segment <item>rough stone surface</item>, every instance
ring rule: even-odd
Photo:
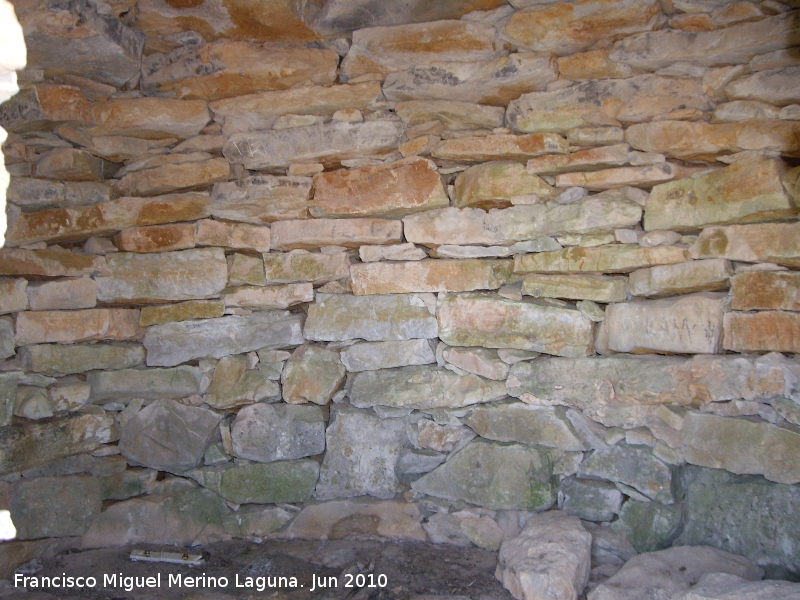
[[[140,311],[133,309],[115,309],[90,309],[71,311],[40,311],[19,313],[17,317],[15,341],[17,345],[48,343],[52,342],[67,343],[100,340],[122,341],[132,339],[141,339],[143,331],[138,324]]]
[[[439,259],[393,263],[383,262],[351,265],[350,271],[354,295],[391,294],[417,292],[459,292],[486,289],[496,289],[513,278],[511,261],[463,260],[443,260]]]
[[[342,351],[340,355],[341,362],[349,372],[357,372],[407,366],[431,364],[437,361],[429,340],[421,339],[405,340],[377,342],[365,342],[352,345]]]
[[[551,479],[552,474],[550,460],[545,452],[534,447],[520,444],[500,444],[493,442],[474,440],[443,464],[413,483],[411,488],[418,492],[455,501],[459,500],[493,509],[541,510],[551,507],[555,500],[555,492]]]
[[[725,314],[724,323],[724,349],[740,352],[762,352],[767,351],[790,352],[797,352],[800,347],[800,314],[794,312],[778,311],[762,311],[758,312],[733,312]]]
[[[183,302],[165,305],[144,307],[141,311],[139,322],[141,327],[171,322],[222,317],[225,309],[224,300],[191,300]]]
[[[247,316],[234,315],[213,319],[168,323],[148,327],[143,343],[147,351],[147,365],[152,366],[173,366],[196,358],[211,357],[218,358],[230,354],[239,354],[259,349],[272,349],[292,347],[302,344],[302,318],[281,311],[257,312]]]
[[[416,338],[429,339],[438,337],[438,328],[433,308],[428,308],[425,298],[417,295],[404,296],[388,295],[358,297],[335,294],[318,294],[316,303],[310,306],[308,316],[303,334],[306,339],[318,341],[342,341],[360,338],[369,341],[407,340]]]
[[[588,584],[591,567],[591,551],[592,535],[584,529],[577,517],[566,515],[557,511],[550,511],[531,517],[518,536],[503,542],[500,548],[495,575],[517,600],[577,598]]]
[[[77,254],[58,246],[54,246],[44,250],[32,250],[12,248],[0,249],[0,275],[39,275],[48,277],[93,275],[98,274],[108,274],[107,264],[104,257]]]
[[[643,502],[628,498],[619,514],[619,518],[611,527],[617,531],[624,533],[626,537],[639,552],[652,552],[669,547],[680,532],[683,524],[683,510],[675,505],[663,505],[657,502]]]
[[[58,344],[27,345],[21,352],[22,361],[26,370],[51,376],[61,376],[95,370],[104,370],[127,369],[143,364],[145,359],[145,353],[144,348],[137,344],[86,344],[65,346]]]
[[[570,477],[562,480],[559,488],[560,498],[559,503],[560,509],[567,514],[575,516],[585,520],[598,522],[609,522],[619,513],[623,498],[622,494],[613,484],[605,482],[580,479]]]
[[[545,275],[529,274],[524,277],[522,283],[522,293],[531,297],[558,298],[581,300],[589,300],[602,303],[622,302],[627,298],[628,290],[628,281],[622,277],[614,277],[590,275]]]
[[[651,450],[622,443],[603,450],[597,450],[582,462],[578,470],[578,475],[589,478],[599,478],[628,485],[653,500],[666,504],[674,503],[671,488],[672,475],[669,468],[652,454]]]
[[[272,236],[271,246],[273,250],[316,249],[326,246],[340,246],[352,249],[363,244],[391,244],[400,242],[402,234],[402,221],[365,218],[363,219],[326,219],[278,221],[271,226]]]
[[[734,600],[743,600],[747,598],[757,598],[767,600],[792,599],[800,597],[800,585],[784,581],[777,581],[771,580],[758,582],[754,582],[732,575],[722,573],[706,574],[698,584],[682,595],[674,596],[678,600],[716,600],[723,598]]]
[[[322,284],[332,281],[346,278],[350,271],[350,260],[346,252],[334,254],[312,253],[305,250],[293,250],[285,253],[276,252],[264,255],[265,272],[267,284],[275,284],[305,282],[316,284]]]
[[[267,404],[259,403],[240,409],[231,427],[231,437],[235,456],[260,462],[272,462],[278,460],[291,460],[321,454],[325,448],[325,425],[321,410],[313,406],[289,406],[281,404]]]
[[[256,370],[248,370],[246,357],[240,356],[225,356],[217,364],[214,370],[214,374],[204,399],[208,405],[219,410],[223,410],[257,402],[274,401],[281,395],[277,384],[267,379],[263,374]]]
[[[765,223],[767,224],[735,225],[724,227],[709,227],[704,229],[690,250],[693,258],[722,258],[745,262],[770,262],[795,268],[800,266],[800,243],[798,235],[800,224],[792,223]]]
[[[576,310],[519,302],[481,294],[465,294],[461,295],[446,295],[439,303],[437,318],[439,323],[439,337],[450,346],[481,346],[491,348],[509,348],[541,352],[563,356],[587,356],[593,352],[593,325],[583,314]]]
[[[206,102],[201,100],[184,100],[148,97],[141,98],[114,99],[94,105],[95,126],[88,130],[89,134],[95,136],[105,136],[124,135],[149,139],[161,139],[174,136],[183,139],[194,137],[209,123],[210,115]]]
[[[197,407],[186,406],[170,400],[158,400],[140,411],[123,427],[120,442],[120,450],[129,462],[161,470],[172,471],[181,473],[193,468],[199,464],[221,417],[212,411]]]
[[[585,248],[579,247],[519,256],[515,257],[514,271],[518,273],[538,272],[543,273],[625,273],[647,267],[669,264],[683,263],[690,259],[687,249],[675,246],[660,246],[652,248],[644,248],[631,244],[620,244]]]
[[[470,207],[489,209],[494,208],[504,208],[512,205],[514,196],[534,196],[538,199],[547,199],[554,195],[553,188],[536,175],[529,172],[521,165],[512,161],[494,161],[470,167],[456,178],[455,187],[454,206],[461,208]]]
[[[0,278],[0,314],[5,314],[23,311],[28,309],[28,297],[26,291],[28,281],[23,278]]]
[[[96,305],[97,287],[94,279],[82,278],[30,284],[27,289],[30,310],[48,310],[71,309],[92,308]]]
[[[735,310],[787,310],[796,311],[800,310],[800,274],[788,272],[755,271],[739,273],[731,277],[731,290],[732,296],[731,307]]]
[[[309,283],[302,283],[281,285],[265,287],[261,286],[259,284],[252,286],[239,287],[230,292],[223,295],[225,305],[229,307],[238,307],[256,309],[285,309],[292,306],[313,301],[314,297],[313,286]]]
[[[212,191],[210,212],[215,218],[261,225],[281,219],[304,218],[308,217],[307,202],[313,181],[305,177],[288,177],[265,175],[258,175],[245,178],[240,182],[228,182],[215,185]]]
[[[415,100],[397,103],[395,110],[407,127],[426,124],[432,121],[439,121],[446,129],[457,130],[469,130],[500,127],[504,121],[504,110],[500,107],[492,107],[466,102],[446,100]]]
[[[238,223],[230,223],[206,219],[197,222],[194,239],[197,246],[219,246],[231,249],[244,249],[262,252],[269,252],[270,246],[270,228]],[[212,212],[215,210],[212,204]]]
[[[434,157],[446,160],[473,162],[499,160],[524,160],[534,156],[550,153],[568,153],[568,146],[565,139],[555,133],[532,133],[527,135],[495,134],[483,137],[466,137],[444,140],[435,146],[431,153]]]
[[[291,404],[301,404],[309,402],[320,405],[324,405],[328,403],[343,381],[345,376],[345,368],[340,360],[338,352],[313,345],[304,345],[297,349],[287,361],[281,375],[281,381],[283,388],[283,400]]]
[[[283,461],[266,464],[260,463],[253,463],[241,466],[225,465],[214,467],[202,467],[188,471],[186,475],[197,481],[201,485],[217,493],[224,499],[237,504],[271,504],[303,502],[310,498],[319,475],[319,466],[316,461],[305,459],[291,461]]]
[[[716,291],[727,288],[732,274],[731,263],[723,259],[709,259],[692,261],[670,265],[657,266],[633,271],[629,277],[631,295],[643,297],[655,297],[707,291]]]

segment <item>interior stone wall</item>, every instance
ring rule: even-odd
[[[8,229],[0,259],[0,507],[10,507],[20,539],[0,545],[0,577],[31,558],[69,548],[141,543],[193,545],[224,539],[379,537],[491,548],[516,536],[532,514],[552,508],[580,517],[593,538],[593,565],[606,577],[634,554],[679,545],[709,545],[748,557],[774,577],[800,578],[800,362],[800,183],[800,33],[795,0],[587,0],[550,4],[536,0],[461,0],[391,3],[350,0],[319,2],[208,0],[187,8],[158,0],[14,1],[29,49],[20,92],[0,109],[9,172]],[[22,68],[8,53],[6,33],[0,36],[0,70]]]

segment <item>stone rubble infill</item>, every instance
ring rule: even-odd
[[[577,598],[583,591],[589,581],[592,536],[584,528],[577,517],[569,516],[557,511],[550,511],[531,517],[518,536],[503,542],[500,548],[497,567],[495,575],[517,600],[556,600]]]

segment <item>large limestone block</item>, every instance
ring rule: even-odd
[[[115,99],[94,104],[94,112],[97,125],[87,131],[91,136],[112,136],[117,135],[138,137],[148,139],[161,139],[171,137],[186,139],[197,135],[211,121],[206,101],[200,100],[184,100],[141,97],[132,99]]]
[[[494,208],[504,208],[512,205],[512,198],[518,196],[535,196],[539,199],[551,198],[555,193],[552,187],[535,174],[530,173],[519,163],[512,161],[494,161],[469,167],[456,178],[455,187],[454,206],[459,208],[470,207],[489,209]]]
[[[200,393],[200,382],[201,374],[198,367],[183,366],[163,369],[154,368],[128,369],[109,371],[95,371],[87,374],[87,381],[91,386],[91,396],[92,401],[121,400],[137,398],[157,399],[183,398]]]
[[[341,363],[338,352],[317,346],[305,345],[297,349],[287,361],[281,374],[284,401],[291,404],[301,404],[309,402],[319,405],[327,404],[344,380],[346,374],[344,365]]]
[[[207,219],[196,222],[195,244],[199,246],[219,246],[228,249],[240,249],[253,250],[261,252],[269,252],[270,244],[270,231],[268,227],[264,227],[238,223],[232,223]],[[212,203],[212,211],[214,210]]]
[[[761,352],[772,351],[793,353],[800,351],[800,313],[781,311],[738,312],[734,311],[725,315],[724,324],[724,349],[740,352]]]
[[[543,510],[553,505],[556,492],[552,483],[552,468],[547,453],[534,447],[521,444],[502,444],[475,439],[444,464],[412,483],[412,489],[424,494],[455,501],[462,501],[492,509]]]
[[[15,352],[15,343],[14,326],[11,318],[0,318],[0,357],[4,359],[14,356]]]
[[[107,234],[127,228],[186,221],[207,217],[210,213],[209,194],[201,192],[169,195],[153,198],[122,198],[87,206],[80,206],[46,210],[22,214],[13,220],[8,231],[8,243],[15,245],[40,241],[73,241]]]
[[[687,462],[705,467],[711,467],[741,474],[762,475],[771,481],[782,483],[800,483],[800,470],[797,458],[800,453],[800,433],[764,422],[755,422],[709,414],[689,413],[684,421],[681,438],[684,454]]]
[[[244,4],[227,0],[220,2],[199,2],[195,4],[175,6],[163,0],[143,0],[138,6],[133,24],[146,35],[146,49],[150,51],[171,49],[181,45],[179,41],[189,28],[205,39],[211,41],[223,38],[261,42],[296,42],[300,45],[318,40],[319,36],[310,29],[303,14],[304,6],[285,0],[272,0],[256,5]]]
[[[234,456],[260,462],[270,462],[282,460],[291,460],[321,454],[325,450],[325,425],[321,408],[314,406],[297,406],[260,403],[241,408],[231,426],[231,437]]]
[[[97,277],[98,299],[103,302],[114,302],[121,303],[196,299],[216,295],[224,288],[227,282],[227,262],[222,248],[209,248],[151,254],[123,253],[115,253],[108,257],[109,267],[112,273],[110,277]]]
[[[611,526],[612,530],[623,533],[630,543],[640,552],[652,552],[669,547],[680,532],[683,522],[683,511],[681,507],[676,505],[664,505],[657,502],[643,502],[629,497],[619,513],[619,517]]]
[[[345,348],[341,353],[340,358],[349,373],[408,366],[431,364],[437,361],[429,340],[421,339],[406,340],[358,343]]]
[[[141,32],[134,30],[92,4],[85,2],[79,2],[69,5],[50,5],[44,1],[17,5],[18,17],[25,32],[25,41],[28,49],[27,66],[32,69],[43,69],[48,78],[67,73],[82,76],[120,87],[139,73],[144,37]]]
[[[215,467],[201,467],[187,472],[186,475],[194,479],[204,487],[214,491],[226,500],[238,504],[272,504],[305,502],[309,500],[319,477],[319,464],[313,460],[300,460],[275,462],[270,464],[254,463],[238,466],[228,464]]]
[[[439,303],[437,314],[439,325],[439,337],[447,344],[453,346],[479,346],[491,348],[513,348],[571,357],[586,356],[593,353],[594,333],[593,323],[577,310],[514,301],[485,294],[463,294],[459,295],[446,295]]]
[[[629,277],[631,295],[643,297],[656,297],[707,291],[717,291],[728,287],[733,270],[729,261],[722,259],[709,259],[692,261],[670,265],[657,266],[633,271]]]
[[[398,103],[394,109],[408,128],[433,121],[440,121],[446,129],[457,130],[492,129],[503,126],[505,110],[501,107],[487,106],[460,101],[445,100],[415,100]]]
[[[795,268],[800,267],[800,223],[774,224],[735,225],[724,227],[711,227],[705,228],[690,249],[692,257],[696,259],[709,258],[724,258],[730,260],[746,262],[770,262]]]
[[[738,273],[731,278],[731,288],[732,298],[731,307],[735,310],[787,310],[796,311],[800,310],[800,273],[775,271],[753,271]]]
[[[578,408],[591,418],[617,426],[623,423],[629,428],[641,425],[648,413],[648,406],[663,404],[698,406],[706,403],[742,399],[760,402],[773,397],[795,395],[792,382],[796,365],[788,359],[774,355],[765,357],[697,355],[692,358],[620,355],[616,356],[572,359],[562,358],[549,358],[513,365],[507,383],[507,393],[530,404],[542,406],[564,405]]]
[[[383,499],[392,498],[401,488],[395,470],[402,449],[408,442],[405,432],[405,419],[382,419],[369,412],[351,408],[337,408],[326,431],[326,449],[315,494],[316,499],[323,500],[369,495]]]
[[[619,244],[584,248],[577,247],[560,250],[515,256],[514,272],[519,273],[579,273],[583,272],[594,273],[625,273],[646,267],[687,262],[690,258],[688,249],[675,246],[661,246],[646,248],[631,244]]]
[[[683,594],[674,596],[675,600],[718,600],[722,599],[739,600],[745,600],[751,598],[757,598],[765,600],[793,600],[800,597],[800,585],[786,581],[778,581],[768,580],[755,582],[732,575],[722,573],[706,574],[699,582],[688,591]]]
[[[223,316],[225,305],[223,300],[192,300],[184,302],[157,306],[144,307],[141,311],[139,324],[143,327],[170,322],[183,321],[194,319],[209,319]]]
[[[235,40],[222,40],[198,47],[180,48],[168,54],[151,54],[143,60],[140,88],[145,95],[180,98],[199,98],[213,100],[272,90],[282,90],[301,83],[310,83],[321,85],[333,83],[336,76],[338,57],[332,50],[302,47],[286,48],[272,48]]]
[[[247,359],[243,356],[224,356],[215,366],[214,374],[205,396],[204,401],[213,408],[220,410],[225,410],[256,402],[267,402],[277,400],[281,394],[277,384],[269,380],[257,369],[247,369]]]
[[[589,300],[602,303],[624,302],[628,294],[628,282],[626,278],[600,275],[547,275],[529,274],[524,277],[522,283],[522,293],[531,297],[558,298],[577,300]]]
[[[748,580],[759,580],[763,575],[763,571],[746,558],[706,546],[680,546],[654,552],[641,554],[633,557],[614,575],[591,591],[587,596],[588,600],[658,600],[662,598],[680,598],[683,592],[691,589],[704,575],[725,573],[742,577]]]
[[[499,0],[441,0],[432,5],[424,0],[413,0],[399,4],[376,2],[372,0],[333,0],[327,3],[316,16],[313,22],[313,29],[322,35],[327,36],[337,33],[346,33],[367,27],[385,26],[450,19],[458,19],[473,11],[490,11],[504,4]]]
[[[506,117],[507,122],[514,130],[525,132],[550,131],[564,132],[571,128],[578,127],[640,123],[687,109],[705,112],[713,109],[713,100],[704,93],[701,80],[694,78],[675,78],[652,75],[640,75],[626,79],[612,79],[597,81],[589,81],[558,90],[527,93],[509,104]]]
[[[147,328],[143,343],[147,351],[147,365],[152,366],[172,366],[198,358],[209,357],[220,358],[226,355],[243,353],[264,348],[273,349],[297,346],[303,343],[302,330],[303,318],[283,311],[264,311],[245,316],[232,315],[219,318],[167,323]]]
[[[209,106],[213,113],[215,120],[223,125],[223,132],[229,135],[234,133],[269,128],[276,118],[284,115],[293,114],[329,116],[339,110],[350,109],[364,110],[380,96],[381,88],[377,81],[350,85],[314,86],[303,86],[296,88],[274,91],[263,91],[212,102]]]
[[[226,306],[253,309],[285,309],[296,305],[314,301],[314,291],[311,283],[297,283],[265,287],[259,285],[238,287],[222,296]]]
[[[683,231],[695,231],[707,225],[722,225],[776,220],[782,218],[791,218],[798,212],[793,199],[787,192],[782,182],[783,168],[781,161],[774,159],[757,159],[749,161],[739,161],[725,168],[700,177],[679,180],[655,186],[648,197],[644,217],[644,228],[648,231],[661,229]]]
[[[410,213],[449,206],[449,201],[435,164],[424,158],[414,157],[395,163],[359,169],[344,169],[321,173],[314,178],[314,197],[309,203],[310,214],[315,217],[400,217]]]
[[[363,297],[335,294],[318,294],[316,302],[309,307],[304,333],[306,339],[317,341],[342,341],[360,338],[369,341],[406,340],[415,338],[428,339],[438,337],[438,328],[433,306],[429,307],[426,300],[432,304],[432,300],[416,295],[375,295]]]
[[[11,100],[5,103],[0,109],[0,125],[7,130],[24,130],[66,122],[78,124],[92,124],[93,116],[91,105],[79,88],[73,86],[50,84],[35,84],[20,92]]]
[[[139,326],[139,310],[131,309],[101,308],[70,311],[34,311],[19,313],[17,317],[15,341],[17,345],[48,343],[54,342],[61,343],[102,340],[121,341],[132,339],[141,339],[143,331]]]
[[[751,120],[734,123],[708,124],[703,122],[673,121],[666,120],[654,122],[634,124],[626,130],[626,140],[634,149],[650,152],[661,152],[670,157],[686,160],[712,160],[719,156],[750,150],[785,154],[794,156],[800,153],[800,142],[798,142],[799,123],[795,121],[775,120]]]
[[[312,253],[305,250],[294,250],[287,252],[276,252],[264,254],[264,259],[266,278],[268,284],[307,282],[316,285],[347,278],[350,272],[350,258],[346,252],[341,252],[334,254]]]
[[[184,490],[167,495],[155,494],[116,503],[110,506],[96,518],[81,540],[83,548],[105,548],[111,546],[142,544],[142,545],[193,546],[229,539],[223,528],[223,520],[230,512],[222,498],[214,492],[201,488]]]
[[[245,178],[240,182],[228,182],[215,185],[212,190],[210,212],[215,218],[261,225],[281,219],[300,219],[308,217],[307,204],[312,185],[312,179],[303,177],[292,177],[265,175],[257,175]]]
[[[137,344],[75,344],[71,345],[51,344],[25,346],[21,351],[21,357],[26,370],[51,376],[61,376],[95,370],[105,370],[128,369],[143,364],[145,359],[145,352],[143,347]]]
[[[48,419],[47,421],[28,423],[21,427],[4,427],[0,447],[0,473],[5,474],[40,466],[49,462],[77,454],[93,451],[104,444],[116,441],[120,436],[113,417],[107,414],[85,413],[58,419]]]
[[[34,283],[27,287],[30,310],[48,310],[92,308],[96,305],[97,287],[94,280],[87,277],[82,278],[59,280],[47,282]]]
[[[61,208],[69,206],[96,204],[102,202],[106,202],[110,199],[111,189],[108,184],[96,182],[75,182],[44,180],[26,177],[15,177],[11,179],[7,193],[7,200],[12,203],[28,211],[38,210],[48,208]]]
[[[82,182],[103,182],[105,169],[103,161],[85,150],[81,149],[59,147],[45,152],[37,162],[34,171],[36,176],[49,179],[61,179]]]
[[[483,348],[474,348],[452,347],[444,346],[441,351],[441,356],[447,364],[462,370],[491,380],[504,381],[507,377],[509,370],[509,365],[502,360],[496,350]]]
[[[743,100],[758,101],[778,106],[784,106],[800,102],[800,89],[797,84],[800,77],[800,69],[796,66],[791,66],[778,69],[761,71],[734,81],[725,87],[725,92],[729,100]]]
[[[13,248],[0,248],[0,275],[39,275],[49,277],[69,277],[109,273],[105,257],[78,254],[57,246],[53,246],[44,250],[32,250]]]
[[[506,53],[496,41],[494,28],[489,25],[462,20],[443,20],[432,22],[384,27],[373,27],[354,31],[351,46],[341,65],[341,79],[346,81],[368,73],[387,74],[391,72],[441,61],[473,61],[494,58]]]
[[[513,265],[512,261],[471,259],[459,260],[439,260],[430,260],[399,262],[380,262],[352,265],[350,269],[354,295],[390,294],[416,292],[458,292],[498,288],[513,279],[512,269]]]
[[[166,165],[154,168],[128,173],[117,182],[114,187],[116,193],[121,196],[151,196],[198,188],[218,182],[225,181],[230,177],[230,165],[225,158],[212,158],[205,161]]]
[[[467,102],[502,107],[526,92],[543,90],[556,79],[555,63],[551,58],[528,53],[515,53],[508,56],[473,62],[449,61],[416,66],[389,74],[382,88],[386,98],[392,101],[438,101]],[[442,121],[446,127],[456,129],[475,129],[475,125],[451,127],[453,123],[474,123],[474,117],[463,116],[459,117],[448,117]]]
[[[587,172],[564,173],[556,176],[556,186],[560,188],[583,187],[591,191],[598,191],[609,190],[623,186],[646,188],[693,174],[693,168],[666,162],[659,162],[642,166],[621,167]]]
[[[558,511],[549,511],[532,517],[517,536],[503,542],[500,548],[495,575],[517,600],[540,600],[573,599],[581,595],[588,582],[591,569],[591,558],[592,536],[583,526],[578,518]]]
[[[611,56],[613,61],[647,70],[656,70],[682,61],[709,67],[746,63],[755,56],[795,45],[800,41],[800,34],[794,13],[788,12],[753,22],[737,24],[711,31],[684,31],[668,29],[634,35],[617,42]]]
[[[529,50],[566,55],[586,50],[598,41],[653,30],[661,23],[661,8],[657,1],[649,0],[644,2],[633,0],[579,0],[571,3],[564,2],[528,7],[514,13],[500,26],[500,35],[515,45]]]
[[[101,488],[99,479],[83,475],[69,475],[62,477],[46,477],[24,478],[11,485],[8,491],[8,508],[13,515],[14,523],[17,530],[17,539],[30,539],[78,536],[83,535],[89,528],[92,522],[102,509]]]
[[[772,483],[761,477],[737,476],[720,469],[709,469],[697,467],[687,467],[682,470],[681,481],[685,494],[685,521],[683,532],[675,543],[682,545],[706,545],[744,556],[766,570],[769,579],[800,573],[800,558],[793,550],[800,541],[800,531],[792,525],[800,503],[800,486]]]
[[[724,304],[726,295],[705,292],[672,298],[636,301],[611,304],[606,308],[604,321],[601,326],[607,336],[608,348],[617,352],[644,353],[648,352],[692,354],[699,353],[717,353],[721,350]]]
[[[557,60],[559,74],[562,78],[575,81],[580,81],[615,78],[627,78],[639,71],[629,66],[614,62],[610,58],[610,49],[601,48],[560,57]]]
[[[608,166],[620,166],[629,163],[630,147],[626,144],[619,144],[611,146],[604,146],[582,150],[563,155],[547,155],[529,160],[527,164],[527,171],[532,174],[549,175],[579,171],[591,171],[601,169]]]
[[[23,311],[28,309],[28,296],[26,290],[28,282],[25,278],[0,278],[0,314],[5,314]]]
[[[446,160],[473,162],[477,162],[508,159],[513,160],[524,160],[532,157],[550,153],[568,153],[568,145],[565,139],[555,133],[534,133],[525,135],[501,134],[490,135],[483,137],[465,137],[443,140],[436,145],[431,152],[432,156]]]
[[[629,486],[655,501],[670,505],[674,502],[671,489],[672,477],[670,468],[655,456],[649,448],[621,443],[604,449],[596,450],[581,463],[578,469],[578,475],[587,478],[599,478]]]
[[[580,479],[568,477],[561,480],[559,488],[560,499],[559,503],[560,507],[566,514],[573,515],[587,521],[602,522],[612,521],[622,505],[623,495],[614,485],[608,482]]]
[[[503,382],[487,380],[471,374],[457,375],[451,371],[434,366],[409,366],[396,369],[384,369],[360,372],[355,378],[350,393],[350,404],[359,408],[369,408],[376,405],[400,408],[428,409],[441,408],[456,408],[493,401],[505,396],[505,386]]]
[[[161,470],[172,471],[181,473],[197,466],[201,461],[206,448],[213,436],[221,417],[213,411],[198,407],[187,406],[171,400],[158,400],[143,409],[130,419],[123,428],[119,444],[120,450],[129,463],[142,465]]]
[[[585,234],[606,233],[636,225],[641,217],[641,206],[616,194],[598,194],[567,204],[551,202],[517,206],[505,209],[494,209],[487,212],[480,209],[450,207],[408,216],[403,219],[405,237],[410,242],[427,246],[480,244],[487,245],[510,245],[515,242],[533,240],[543,237],[570,234]]]
[[[380,245],[385,244],[400,243],[402,235],[402,222],[398,220],[363,218],[361,219],[324,219],[279,221],[274,223],[271,228],[272,235],[271,246],[273,250],[316,249],[326,246],[339,246],[354,248],[366,244]]]
[[[579,452],[587,449],[577,436],[566,416],[566,407],[537,407],[518,402],[504,402],[483,405],[473,409],[463,422],[483,438],[501,442],[512,442],[556,448],[566,451]]]
[[[114,237],[114,243],[118,250],[125,252],[145,253],[174,251],[195,248],[196,225],[192,223],[177,223],[171,224],[131,228],[123,230]]]
[[[293,163],[322,163],[329,166],[335,166],[345,160],[387,154],[396,148],[401,141],[404,133],[402,125],[394,121],[376,120],[360,123],[335,122],[280,130],[235,133],[230,136],[223,147],[223,155],[234,164],[242,164],[248,169],[267,169],[288,166]]]

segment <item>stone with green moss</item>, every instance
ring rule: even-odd
[[[242,466],[229,465],[194,469],[185,473],[201,485],[216,492],[225,499],[238,504],[263,504],[304,502],[310,498],[319,477],[319,463],[309,459],[268,463],[254,463]]]
[[[612,529],[624,533],[633,546],[640,552],[652,552],[669,547],[680,532],[683,521],[683,511],[680,505],[664,505],[657,502],[642,502],[630,499],[623,506],[618,519],[611,525]]]

